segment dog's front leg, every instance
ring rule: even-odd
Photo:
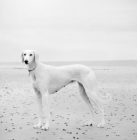
[[[42,104],[42,96],[40,92],[41,91],[38,91],[36,87],[33,86],[34,90],[36,94],[37,101],[38,105],[39,113],[40,117],[39,115],[39,120],[38,124],[37,124],[32,127],[37,128],[41,128],[42,126],[42,119],[43,115]]]
[[[42,125],[42,130],[48,130],[49,129],[50,117],[50,112],[49,108],[50,110],[49,105],[49,94],[50,93],[46,92],[44,93],[43,94],[43,102],[45,106],[45,108],[46,114],[45,112],[46,118],[46,123],[43,127]]]

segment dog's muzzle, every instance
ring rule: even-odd
[[[24,64],[28,64],[28,60],[23,61],[26,63]]]

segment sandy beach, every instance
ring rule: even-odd
[[[0,2],[0,140],[137,140],[137,1],[135,0],[77,0],[58,0],[22,0],[4,0]],[[104,128],[97,128],[97,124],[100,123],[100,114],[95,105],[95,119],[92,126],[84,126],[85,122],[90,121],[90,110],[81,97],[78,90],[76,81],[63,88],[55,94],[50,96],[51,120],[50,126],[48,131],[44,131],[40,129],[34,129],[33,126],[38,123],[39,113],[34,91],[33,91],[31,78],[25,65],[21,64],[21,55],[24,50],[34,50],[38,52],[40,61],[45,63],[57,66],[77,63],[87,65],[93,69],[97,78],[99,91],[103,94],[110,93],[112,96],[112,102],[108,104],[104,105],[105,111],[105,119],[106,123]],[[35,60],[38,58],[35,54]]]
[[[131,67],[120,67],[122,68],[114,67],[106,68],[96,67],[94,69],[98,82],[98,87],[102,94],[108,93],[109,92],[112,96],[112,102],[104,106],[105,110],[105,116],[106,124],[104,128],[97,128],[96,126],[100,120],[100,115],[98,111],[95,106],[95,121],[93,126],[83,126],[84,123],[90,119],[90,112],[86,104],[81,98],[77,88],[77,84],[75,82],[70,84],[59,91],[55,94],[50,96],[51,120],[50,128],[47,132],[39,129],[33,129],[33,125],[38,122],[38,109],[34,91],[33,90],[31,84],[31,77],[28,76],[28,72],[26,69],[16,68],[0,68],[0,95],[1,99],[0,104],[0,139],[3,140],[59,140],[63,139],[68,140],[73,140],[77,139],[84,140],[92,139],[97,140],[137,140],[137,68]]]

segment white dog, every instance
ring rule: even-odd
[[[101,104],[99,103],[108,103],[111,99],[110,93],[105,96],[104,96],[100,94],[97,88],[97,83],[95,75],[91,69],[86,66],[77,64],[78,65],[72,65],[56,67],[43,64],[44,63],[39,62],[39,55],[36,51],[30,50],[24,50],[21,55],[22,61],[23,63],[24,61],[28,68],[28,70],[33,80],[33,87],[36,94],[39,110],[40,115],[38,124],[34,125],[34,128],[40,128],[44,130],[48,130],[49,128],[50,119],[49,100],[49,94],[52,94],[59,90],[63,87],[68,84],[72,81],[76,81],[78,82],[79,90],[80,94],[88,106],[91,112],[91,120],[88,122],[84,124],[87,125],[92,125],[94,116],[94,112],[92,104],[92,102],[97,106],[101,113],[101,121],[98,125],[98,127],[103,127],[105,123],[104,118],[104,110]],[[43,127],[42,125],[42,119],[43,115],[42,106],[42,98],[46,109],[46,123]]]

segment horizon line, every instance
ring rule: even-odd
[[[137,61],[137,59],[126,59],[128,60],[124,59],[126,60],[78,60],[74,61],[70,60],[72,61],[67,60],[63,61],[64,60],[60,60],[56,61],[57,60],[51,61],[53,60],[47,61],[40,61],[44,63],[49,62],[58,62],[56,63],[61,62],[103,62],[116,61]],[[0,61],[0,63],[21,63],[21,61]]]

